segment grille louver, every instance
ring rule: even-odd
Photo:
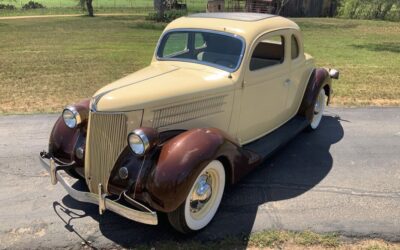
[[[158,128],[191,120],[203,117],[217,113],[222,112],[225,96],[216,96],[218,97],[213,97],[179,105],[172,106],[156,110],[154,110],[154,118],[152,126],[154,128]]]
[[[86,180],[92,193],[98,193],[98,186],[100,182],[103,186],[104,192],[108,192],[107,187],[108,180],[113,167],[120,154],[127,144],[126,139],[127,133],[126,122],[127,118],[124,114],[112,113],[113,114],[101,113],[91,113],[89,119],[89,128],[86,148],[85,171]]]

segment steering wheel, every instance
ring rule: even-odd
[[[231,68],[235,65],[234,62],[230,61],[231,60],[222,59],[218,59],[213,62],[216,64],[221,65]]]

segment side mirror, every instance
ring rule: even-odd
[[[330,69],[329,72],[329,74],[332,79],[339,79],[339,75],[340,75],[339,71],[335,69]]]

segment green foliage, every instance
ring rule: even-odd
[[[10,4],[1,4],[0,2],[0,10],[15,10],[16,8],[14,5]]]
[[[346,18],[357,19],[369,19],[396,20],[400,20],[400,0],[341,0],[341,6],[339,10],[339,15]]]
[[[37,2],[31,1],[28,2],[28,3],[22,6],[22,9],[26,10],[27,9],[40,9],[45,8],[45,6]]]
[[[82,10],[86,11],[86,0],[78,0],[78,5]]]
[[[185,10],[167,10],[169,11],[165,11],[160,17],[160,14],[158,13],[152,12],[147,15],[146,20],[150,20],[160,22],[170,22],[180,17],[187,15],[187,11]]]

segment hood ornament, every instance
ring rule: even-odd
[[[92,112],[96,112],[97,110],[97,104],[99,97],[100,96],[94,96],[96,97],[92,97],[90,103],[90,111]]]

